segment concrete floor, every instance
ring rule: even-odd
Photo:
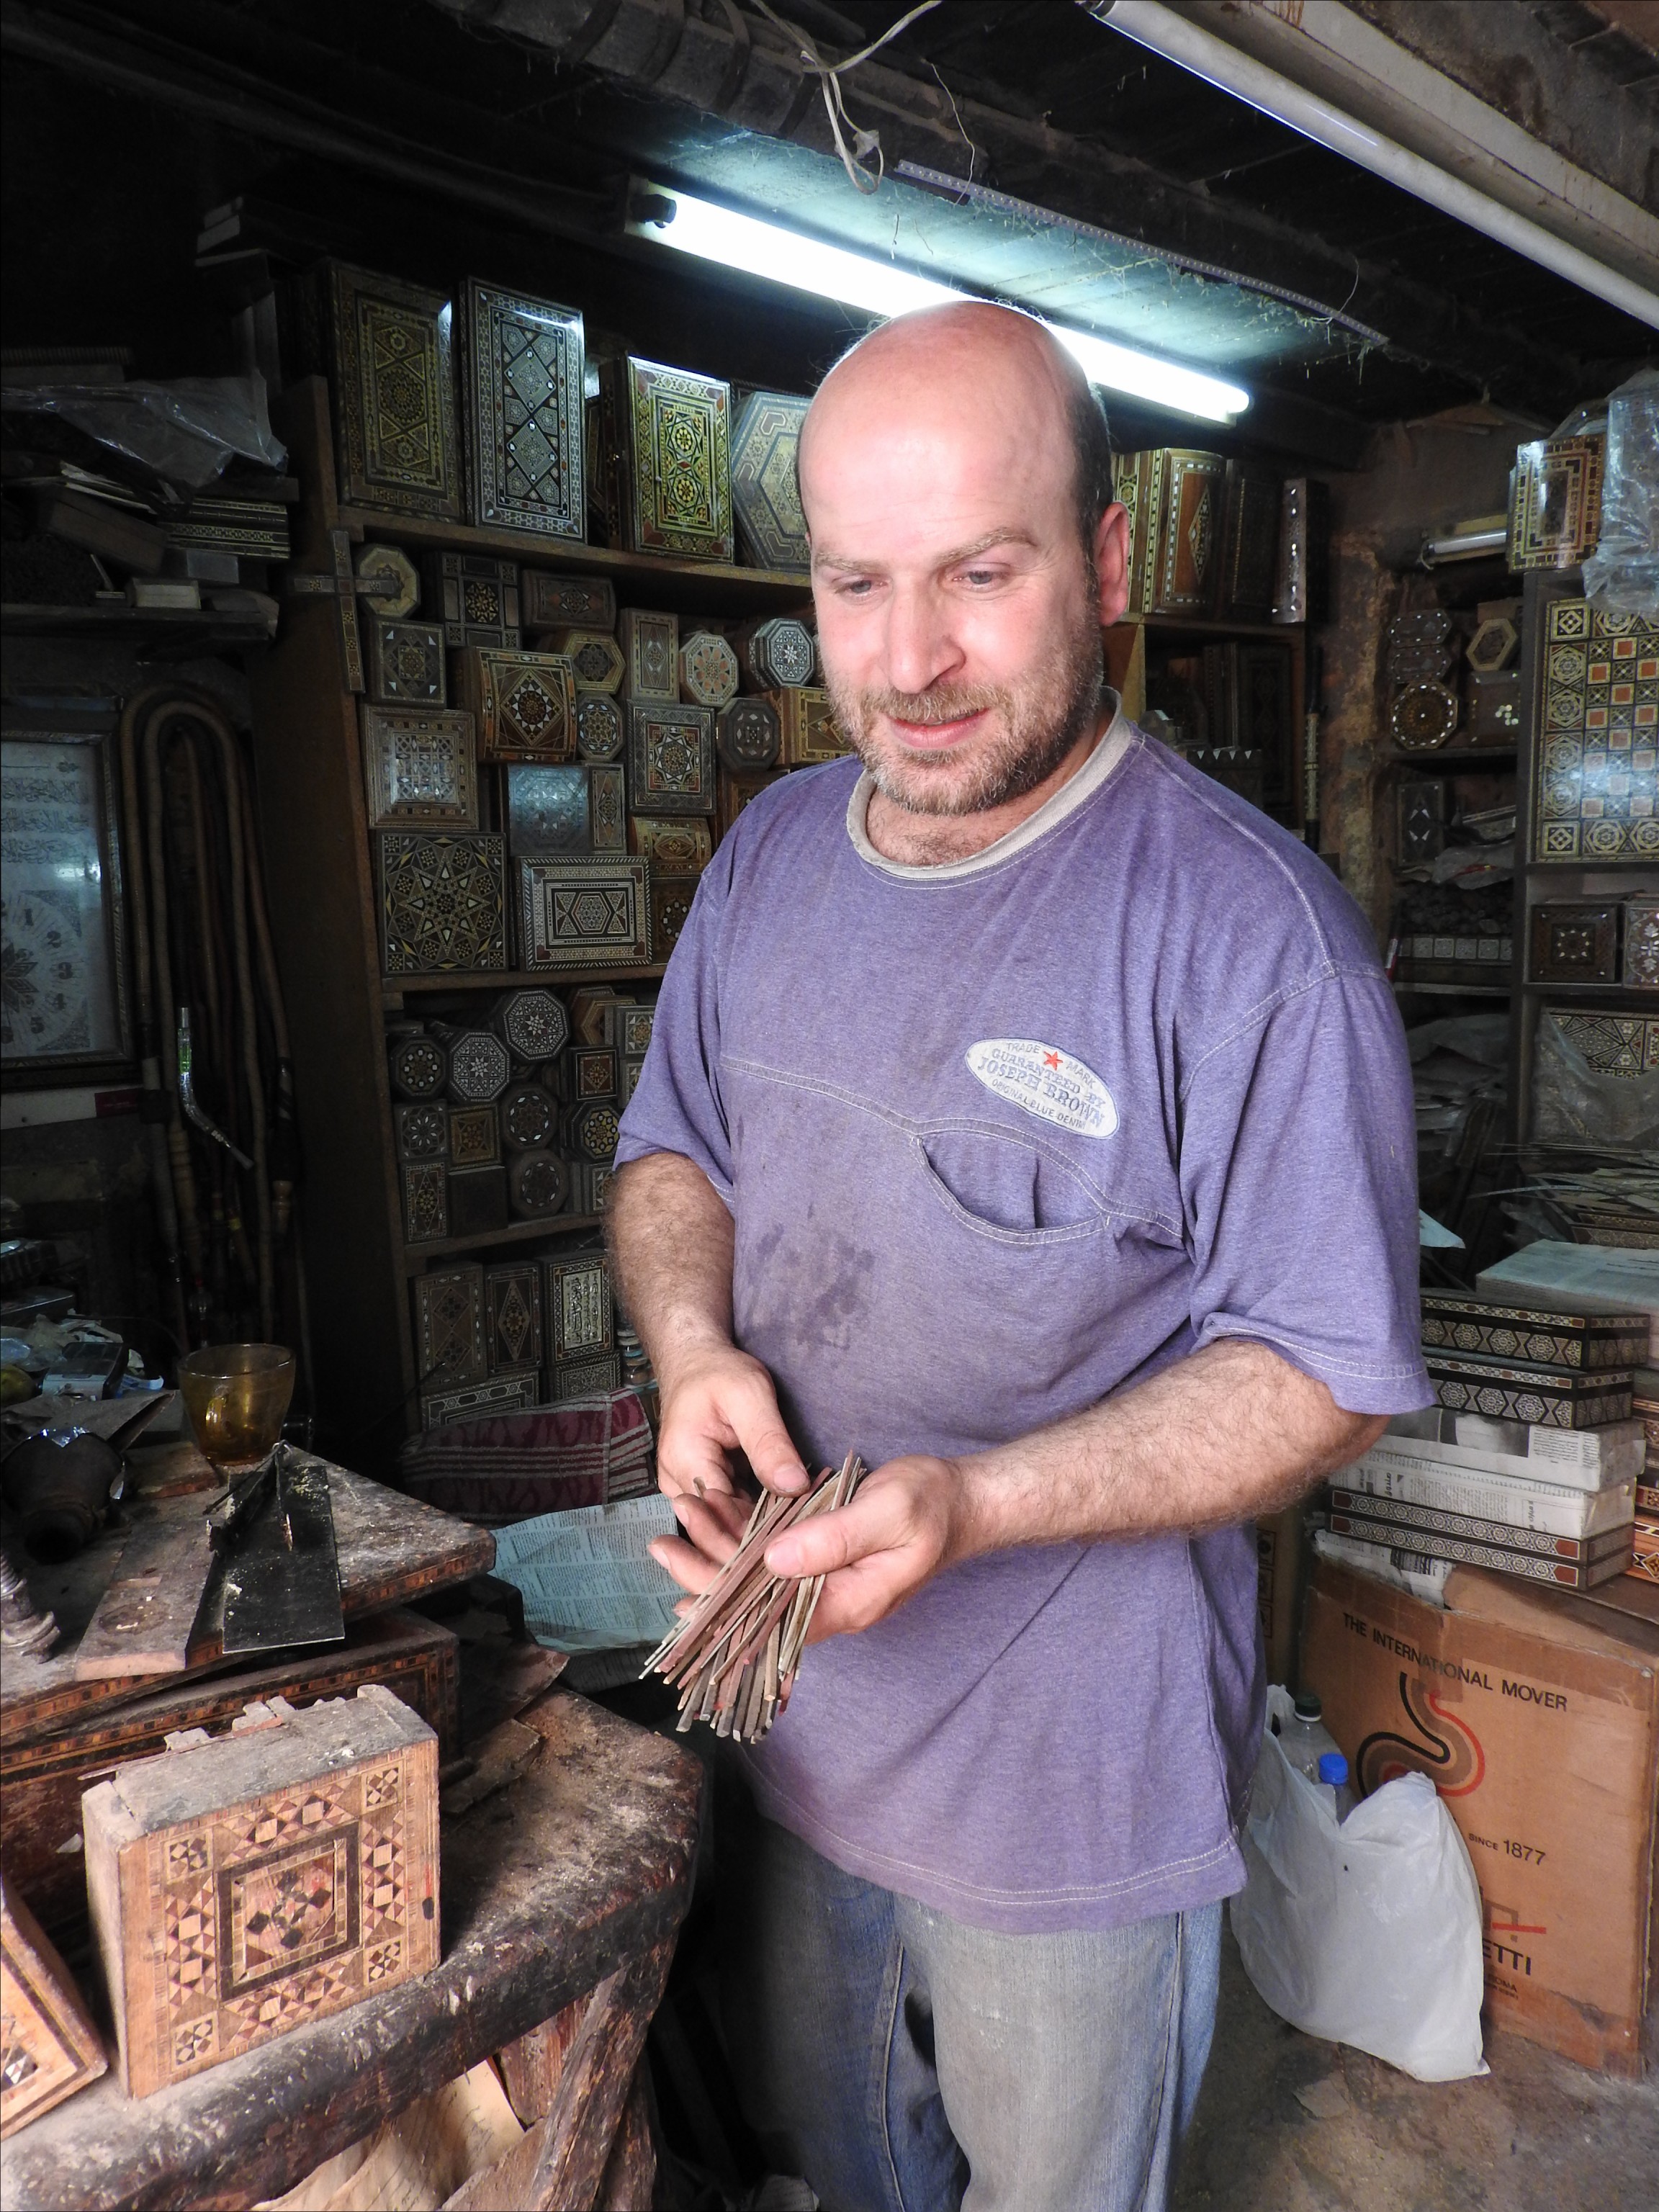
[[[1450,2085],[1426,2086],[1354,2051],[1303,2036],[1271,2013],[1249,1983],[1230,1933],[1224,1938],[1222,1989],[1216,2039],[1175,2201],[1176,2212],[1659,2212],[1659,2075],[1641,2084],[1586,2071],[1509,2033],[1487,2037],[1488,2076]]]

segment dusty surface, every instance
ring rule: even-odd
[[[1216,2040],[1175,2202],[1176,2212],[1638,2212],[1659,2203],[1659,2077],[1639,2084],[1588,2072],[1510,2033],[1487,2038],[1488,2077],[1455,2084],[1426,2087],[1359,2053],[1302,2036],[1270,2013],[1247,1981],[1230,1934],[1224,1941],[1222,1993]]]

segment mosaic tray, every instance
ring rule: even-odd
[[[337,417],[339,487],[342,501],[413,515],[459,520],[461,507],[455,412],[451,307],[444,295],[335,263],[328,270],[334,356],[333,398]]]
[[[380,908],[383,969],[387,976],[506,969],[503,840],[495,834],[444,834],[398,830],[378,833]]]
[[[1540,862],[1622,862],[1659,860],[1659,629],[1630,615],[1593,608],[1582,599],[1563,599],[1547,608],[1542,686],[1537,720],[1533,858]]]
[[[471,279],[464,295],[463,380],[465,403],[468,505],[473,523],[580,542],[586,535],[584,474],[584,331],[580,313],[548,302],[499,291]]]

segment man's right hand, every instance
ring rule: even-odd
[[[672,1500],[685,1537],[659,1537],[649,1547],[653,1555],[689,1593],[701,1593],[736,1547],[749,1518],[750,1502],[736,1489],[729,1454],[741,1451],[765,1488],[787,1494],[799,1493],[809,1480],[781,1419],[771,1376],[761,1363],[727,1343],[679,1354],[661,1388],[661,1416],[657,1455],[659,1488]]]

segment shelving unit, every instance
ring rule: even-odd
[[[543,1245],[599,1229],[597,1216],[565,1214],[522,1220],[486,1233],[406,1244],[384,1038],[386,1016],[452,994],[495,994],[525,983],[565,991],[585,981],[653,981],[664,973],[661,962],[556,974],[494,971],[386,977],[382,971],[356,696],[345,686],[333,599],[307,595],[287,599],[278,639],[251,669],[258,805],[273,929],[289,1016],[305,1168],[302,1205],[316,1407],[323,1434],[369,1472],[383,1473],[416,1419],[418,1388],[409,1283],[432,1264]],[[604,574],[635,604],[722,615],[796,609],[810,596],[804,576],[550,543],[533,535],[414,519],[338,504],[326,384],[313,378],[292,385],[277,406],[277,422],[301,489],[293,515],[295,568],[330,573],[330,531],[404,547],[414,558],[432,549],[489,552],[536,568]]]

